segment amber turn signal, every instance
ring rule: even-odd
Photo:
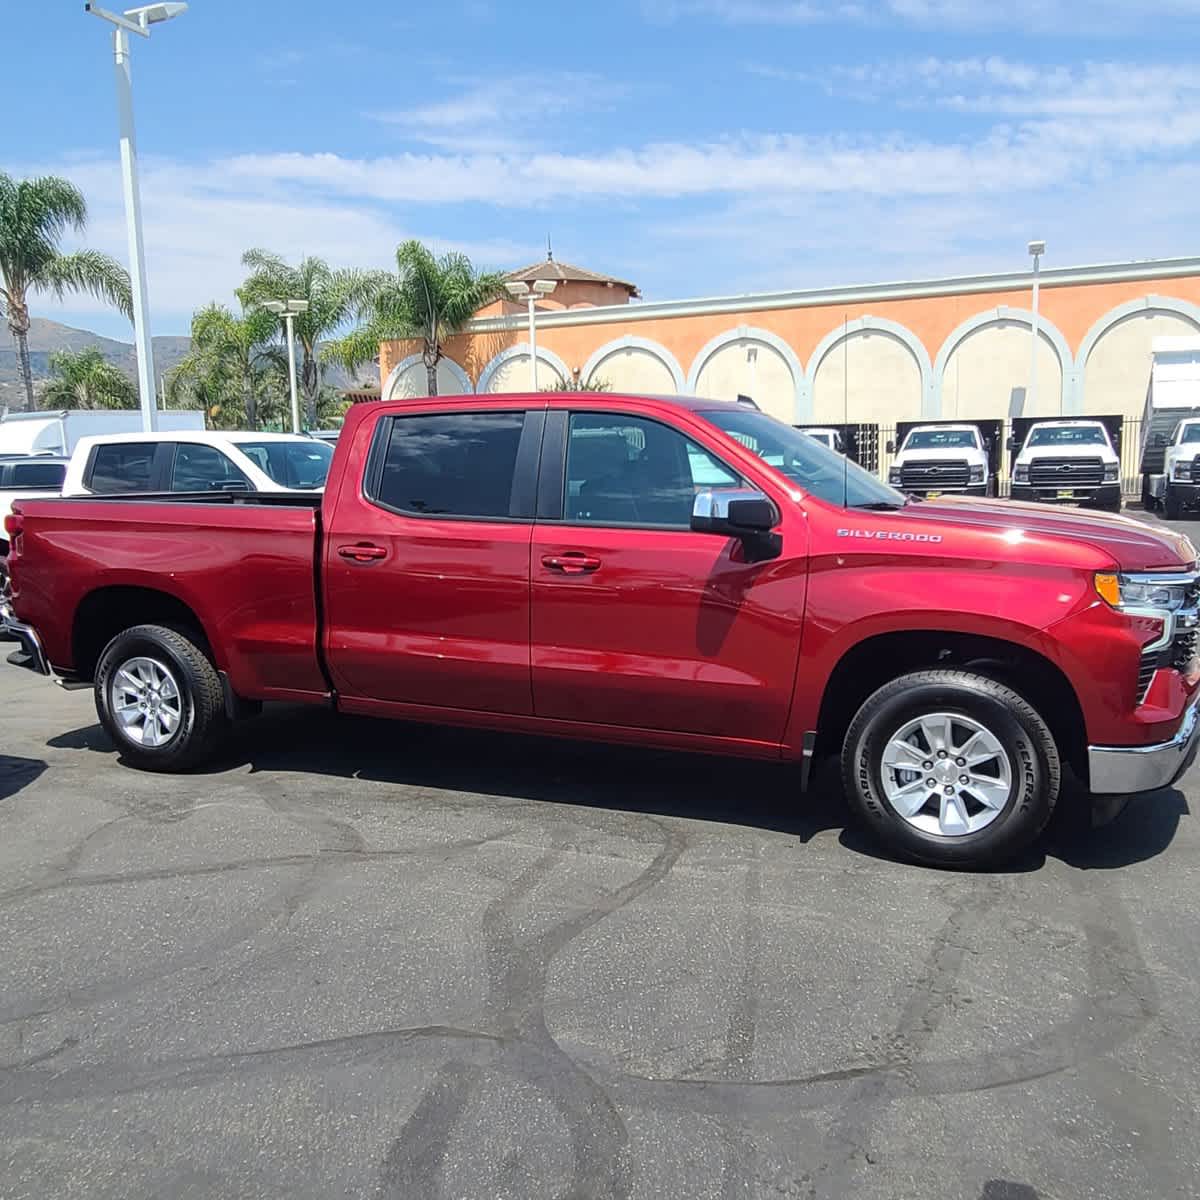
[[[1120,581],[1118,575],[1111,573],[1097,573],[1094,577],[1094,586],[1100,597],[1113,607],[1120,607],[1121,597]]]

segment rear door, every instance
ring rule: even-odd
[[[172,449],[170,445],[152,441],[139,440],[102,443],[93,446],[84,469],[83,486],[86,491],[96,494],[122,494],[165,490],[165,477]]]
[[[175,492],[235,491],[255,491],[254,485],[224,451],[205,443],[181,442],[174,444],[172,460],[169,470],[168,490]]]
[[[532,711],[529,652],[529,560],[538,453],[545,412],[505,404],[476,411],[463,411],[461,406],[424,413],[385,413],[378,420],[362,481],[343,481],[325,538],[326,651],[331,673],[343,698],[367,707],[376,702],[527,715]]]
[[[794,529],[785,539],[783,558],[749,563],[740,540],[694,531],[688,525],[697,491],[745,486],[737,471],[694,438],[663,421],[620,411],[551,412],[548,416],[532,562],[532,663],[535,713],[539,717],[776,743],[782,739],[794,686],[805,585],[805,532]]]

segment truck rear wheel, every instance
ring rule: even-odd
[[[139,625],[119,634],[106,646],[95,673],[95,699],[99,719],[127,762],[141,769],[162,772],[183,771],[200,763],[217,749],[227,728],[220,677],[208,656],[187,633],[161,626]]]
[[[1012,857],[1032,843],[1048,822],[1059,794],[1060,760],[1052,735],[1039,714],[1022,696],[992,679],[966,671],[946,669],[915,672],[889,682],[867,699],[849,726],[842,753],[843,779],[849,805],[862,824],[892,849],[918,862],[955,867],[984,867]]]

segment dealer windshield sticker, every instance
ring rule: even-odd
[[[942,535],[896,531],[876,530],[877,531],[839,528],[836,532],[838,537],[845,537],[927,543],[940,543],[944,540]]]

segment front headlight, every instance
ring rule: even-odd
[[[1119,476],[1119,463],[1113,463],[1104,465],[1104,473],[1103,478],[1104,482],[1114,482],[1118,480]]]
[[[985,467],[982,465],[971,465],[969,468],[969,483],[974,484],[983,483],[985,475]]]
[[[1172,471],[1172,478],[1177,481],[1191,480],[1193,462],[1186,460],[1175,462]]]
[[[1014,482],[1027,482],[1029,477],[1029,465],[1019,465],[1014,468],[1013,477]]]
[[[1175,612],[1187,606],[1195,587],[1195,578],[1191,576],[1167,575],[1157,577],[1153,575],[1120,575],[1112,573],[1098,573],[1095,577],[1095,588],[1099,595],[1113,607],[1124,610],[1135,609]]]
[[[897,466],[894,466],[889,469],[889,482],[893,484],[897,484],[901,482],[901,468]]]

